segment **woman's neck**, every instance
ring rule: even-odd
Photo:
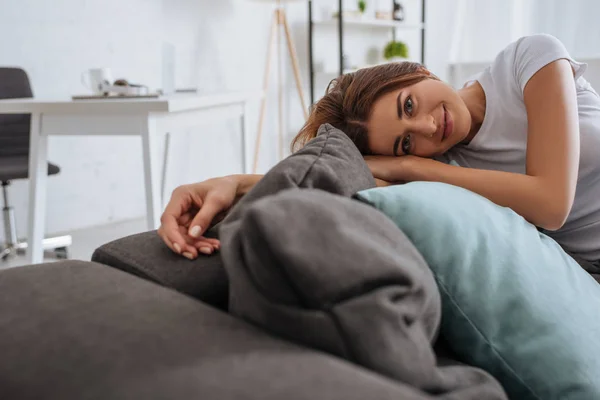
[[[474,83],[459,90],[458,91],[459,96],[461,97],[465,104],[471,117],[471,128],[463,143],[467,144],[475,137],[483,122],[486,111],[486,100],[485,93],[479,82],[475,81]]]

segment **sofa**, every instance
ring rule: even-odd
[[[95,262],[68,261],[12,269],[0,272],[0,347],[2,351],[0,366],[0,399],[253,399],[394,399],[425,398],[415,392],[413,397],[407,396],[412,390],[400,383],[340,359],[281,339],[228,314],[226,310],[227,289],[224,274],[208,265],[204,270],[163,251],[156,233],[150,232],[118,240],[101,247],[94,256]]]
[[[397,234],[382,216],[362,205],[355,209],[352,195],[362,189],[375,186],[372,176],[343,135],[326,125],[311,145],[278,165],[208,233],[223,240],[223,251],[191,261],[172,253],[154,231],[123,238],[99,247],[90,261],[68,261],[9,269],[0,272],[0,399],[318,399],[507,399],[502,387],[492,376],[457,359],[437,329],[440,316],[439,298],[423,259],[402,235],[371,257],[385,257],[367,274],[352,275],[354,256],[322,266],[318,241],[310,241],[312,223],[305,217],[295,219],[289,207],[310,207],[316,201],[327,205],[315,219],[337,218],[322,231],[348,232],[337,224],[351,224],[347,228],[365,227],[373,217],[373,235]],[[266,249],[282,237],[282,231],[272,231],[274,224],[260,216],[271,212],[293,222],[284,229],[299,227],[292,235],[305,235],[303,248],[310,257],[299,262]],[[276,245],[292,253],[299,250],[288,238]],[[362,313],[351,310],[368,310],[369,322],[351,320]],[[342,235],[334,241],[354,240],[352,235]],[[310,286],[324,281],[322,290]],[[278,194],[274,202],[264,202]]]

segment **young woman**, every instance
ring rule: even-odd
[[[315,106],[307,122],[293,142],[295,150],[315,137],[320,124],[329,123],[346,133],[362,153],[379,185],[415,181],[438,181],[466,188],[516,212],[551,236],[571,254],[590,265],[600,261],[600,98],[583,77],[586,65],[572,59],[562,43],[551,35],[535,35],[522,38],[506,47],[489,67],[458,91],[444,83],[418,63],[386,64],[342,76],[334,81],[326,94]],[[201,237],[216,215],[225,211],[261,178],[255,175],[239,175],[213,179],[177,188],[165,210],[159,234],[173,251],[194,260],[199,253],[210,254],[219,248],[219,241]]]

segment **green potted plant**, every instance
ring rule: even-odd
[[[406,61],[409,55],[408,48],[405,42],[399,41],[391,41],[385,46],[383,55],[385,60],[392,62]]]
[[[367,4],[366,0],[359,0],[358,3],[358,8],[361,14],[364,14],[366,10]]]

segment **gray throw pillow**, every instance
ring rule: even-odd
[[[291,189],[255,202],[246,209],[239,219],[225,223],[221,228],[222,256],[230,282],[230,312],[282,337],[338,356],[408,384],[424,392],[444,396],[438,398],[483,399],[505,399],[505,393],[493,378],[481,370],[465,366],[439,367],[432,347],[437,335],[441,314],[440,296],[432,272],[412,244],[390,219],[376,209],[351,199],[318,190]]]
[[[275,165],[240,201],[232,210],[223,222],[232,221],[239,218],[245,209],[259,199],[291,188],[309,188],[318,189],[343,196],[350,197],[359,191],[375,187],[376,183],[363,157],[354,144],[345,133],[329,124],[324,124],[320,128],[316,137],[309,142],[300,150]]]

